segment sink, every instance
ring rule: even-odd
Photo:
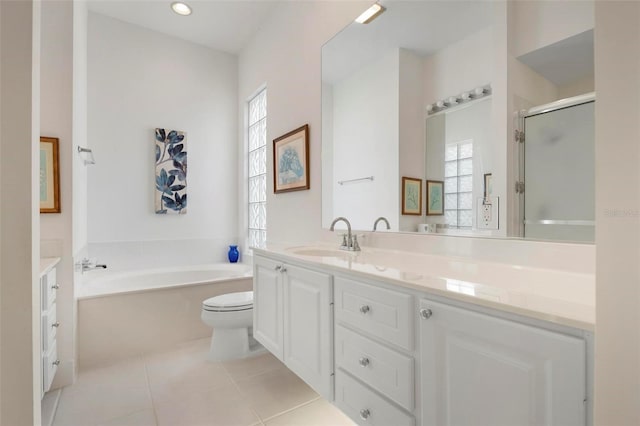
[[[314,248],[300,248],[289,250],[295,254],[304,256],[321,257],[331,257],[344,258],[351,255],[355,255],[355,252],[351,252],[343,250],[334,249]]]

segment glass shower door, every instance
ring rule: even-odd
[[[574,241],[594,241],[595,233],[595,174],[594,101],[528,116],[524,120],[525,133],[524,154],[524,237],[536,239]]]

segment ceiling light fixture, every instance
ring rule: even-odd
[[[186,4],[182,2],[175,2],[171,3],[171,8],[175,13],[183,16],[187,16],[191,14],[193,12],[192,11],[191,7]]]
[[[356,18],[355,22],[363,24],[367,24],[371,22],[386,10],[385,7],[377,3],[375,3],[368,9],[364,12],[357,18]]]

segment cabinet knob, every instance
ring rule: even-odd
[[[369,418],[371,413],[370,413],[369,409],[362,409],[359,414],[360,414],[361,419],[366,420]]]
[[[275,271],[281,271],[282,267],[282,265],[278,265],[275,267]]]
[[[367,305],[362,305],[360,308],[360,312],[363,314],[367,314],[370,310],[370,307]]]
[[[361,367],[365,367],[369,365],[370,364],[370,360],[366,357],[361,357],[358,362]]]
[[[280,271],[280,272],[284,273],[288,271],[287,270],[286,267],[283,266]]]
[[[57,284],[53,285],[52,284],[51,288],[56,290],[60,288],[61,287]]]
[[[60,364],[60,360],[55,360],[57,361],[52,362],[52,365],[57,366]]]
[[[60,323],[58,322],[55,323],[54,324],[53,322],[52,327],[56,328],[60,326]]]
[[[423,319],[429,319],[432,315],[433,314],[431,309],[421,309],[419,313],[420,313],[420,317]]]

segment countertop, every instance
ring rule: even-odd
[[[49,257],[47,258],[41,258],[40,261],[40,277],[44,276],[47,273],[60,262],[61,259],[58,257]]]
[[[403,287],[549,322],[593,332],[595,327],[595,275],[513,265],[494,262],[474,261],[470,259],[364,247],[360,252],[341,251],[335,247],[319,244],[304,246],[270,245],[263,249],[254,248],[254,252],[283,260],[289,258],[299,262],[336,272],[345,272],[365,278],[372,278]]]

